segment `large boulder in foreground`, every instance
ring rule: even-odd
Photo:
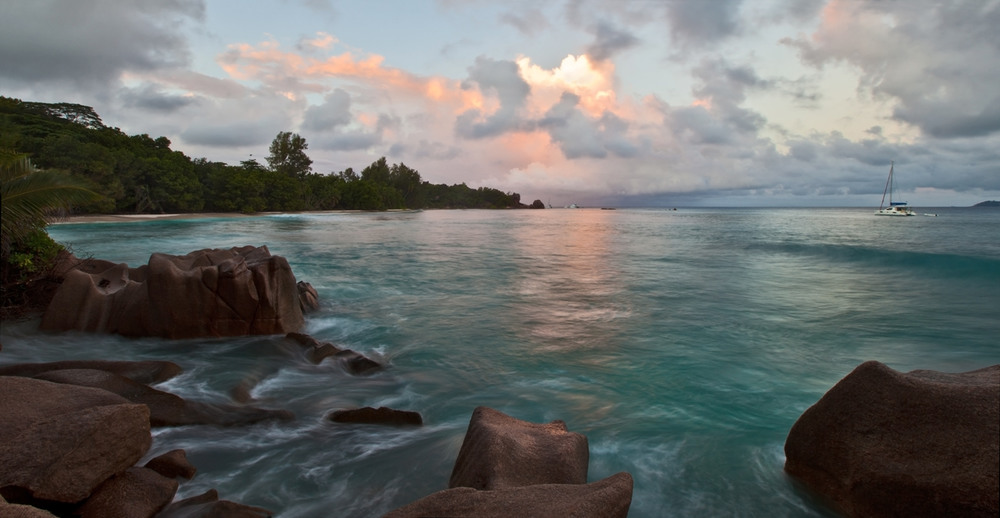
[[[883,516],[934,517],[941,516],[994,517],[1000,514],[998,470],[1000,463],[1000,365],[958,374],[921,370],[901,373],[877,362],[865,362],[832,388],[794,424],[785,443],[786,471],[812,490],[824,496],[849,516],[879,517]]]
[[[231,249],[206,249],[179,256],[158,253],[152,254],[147,265],[136,268],[105,262],[91,262],[89,268],[69,270],[42,318],[41,329],[53,331],[75,330],[114,333],[130,336],[156,336],[168,338],[183,338],[285,333],[298,330],[304,322],[298,287],[287,260],[279,256],[272,256],[266,246],[247,246]]]
[[[590,484],[546,484],[482,491],[466,487],[454,488],[437,492],[386,514],[384,518],[451,517],[504,518],[539,518],[562,517],[587,518],[626,518],[631,503],[634,479],[627,473],[622,472]]]
[[[473,412],[465,438],[455,463],[449,484],[449,488],[466,487],[482,490],[489,490],[543,484],[586,484],[589,458],[588,442],[586,436],[568,431],[564,422],[558,420],[542,425],[517,419],[491,408],[477,407]]]
[[[147,451],[152,441],[149,424],[149,410],[145,405],[133,404],[121,397],[99,389],[59,384],[27,378],[1,376],[0,382],[0,489],[8,499],[14,494],[28,498],[67,503],[79,502],[87,497],[106,480],[134,465]]]

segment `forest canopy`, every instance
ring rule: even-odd
[[[272,143],[264,165],[252,158],[235,165],[189,157],[170,148],[171,142],[165,137],[154,138],[146,134],[128,135],[117,128],[107,126],[91,107],[67,103],[40,103],[0,97],[0,148],[27,154],[36,168],[60,170],[74,177],[88,181],[103,197],[74,207],[74,213],[158,213],[300,211],[345,209],[370,210],[440,208],[524,208],[519,194],[486,187],[471,188],[463,183],[454,185],[432,184],[422,179],[418,171],[402,163],[389,164],[383,156],[358,172],[349,167],[342,171],[325,174],[314,172],[307,153],[308,144],[300,135],[285,131],[279,132]]]

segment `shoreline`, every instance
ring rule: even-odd
[[[313,215],[367,213],[384,213],[413,212],[413,210],[401,209],[392,209],[383,211],[341,210],[319,211],[284,212],[261,212],[248,214],[236,212],[214,213],[201,212],[193,213],[149,214],[95,214],[66,216],[55,218],[47,224],[51,225],[82,223],[106,223],[129,222],[140,222],[158,220],[209,219],[213,218],[228,219],[237,219],[289,214]]]

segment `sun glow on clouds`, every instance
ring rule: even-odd
[[[529,57],[521,56],[516,60],[521,76],[532,88],[532,94],[536,104],[542,104],[546,109],[558,102],[564,92],[571,92],[580,98],[579,105],[592,116],[600,116],[603,112],[615,109],[616,96],[613,88],[614,66],[609,60],[596,65],[584,54],[579,56],[567,55],[556,69],[546,70],[531,62]]]

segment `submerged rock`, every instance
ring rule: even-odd
[[[115,333],[130,336],[156,336],[168,338],[182,338],[284,333],[300,329],[304,321],[297,283],[288,263],[283,257],[271,255],[266,246],[259,247],[247,246],[228,250],[206,249],[179,256],[154,253],[147,264],[136,268],[104,261],[89,262],[86,269],[77,268],[69,270],[42,318],[41,329],[53,331],[74,330]]]
[[[586,484],[587,478],[589,455],[587,436],[568,431],[564,422],[559,420],[544,424],[532,423],[514,418],[491,408],[478,407],[473,412],[468,429],[450,478],[449,487],[470,487],[475,489],[488,490],[543,484]]]
[[[273,419],[282,420],[289,420],[295,417],[290,412],[282,410],[273,410],[254,407],[207,403],[186,400],[176,395],[155,389],[109,372],[85,369],[64,369],[39,374],[36,378],[54,382],[102,389],[121,396],[132,402],[146,405],[150,412],[150,426],[157,427],[208,424],[227,426],[250,424]]]
[[[399,410],[383,407],[376,408],[368,407],[363,408],[333,411],[328,417],[331,421],[341,423],[374,424],[393,426],[421,426],[423,422],[422,417],[418,412]]]
[[[313,364],[318,364],[327,358],[333,358],[348,372],[352,374],[367,374],[381,369],[382,365],[350,349],[341,349],[328,342],[320,342],[308,334],[293,332],[285,335],[287,339],[300,345],[306,349],[306,356]]]
[[[785,470],[812,490],[828,498],[848,516],[882,517],[895,516],[923,517],[940,516],[994,517],[1000,514],[1000,484],[997,467],[1000,463],[1000,365],[958,374],[922,370],[900,373],[876,361],[863,363],[831,389],[792,426],[785,445],[786,461]]]

